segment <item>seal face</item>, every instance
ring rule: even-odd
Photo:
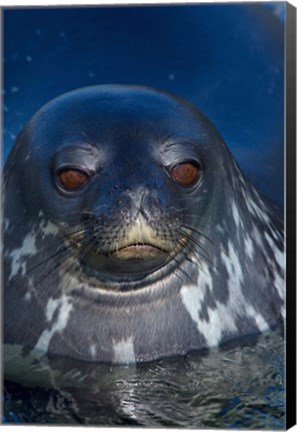
[[[32,349],[89,360],[119,363],[151,360],[167,356],[184,354],[192,350],[213,346],[235,337],[268,329],[284,317],[284,269],[282,221],[275,211],[259,194],[244,177],[218,133],[205,117],[186,102],[174,96],[148,88],[112,85],[86,88],[65,94],[44,106],[31,120],[21,133],[5,166],[4,229],[4,332],[5,342],[25,345]]]

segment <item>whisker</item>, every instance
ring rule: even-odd
[[[38,285],[43,281],[49,277],[53,272],[59,268],[61,264],[65,264],[65,262],[59,259],[59,260],[52,268],[51,267],[47,273],[43,273],[39,279],[38,278],[36,282],[33,282],[37,285]],[[57,256],[53,257],[52,258],[53,263],[56,260],[53,258],[57,258]],[[65,249],[61,252],[66,252],[67,248],[65,246]],[[51,281],[51,285],[54,286],[53,281]],[[59,276],[57,273],[57,281]],[[46,259],[44,262],[48,262]]]
[[[80,249],[81,259],[82,264],[85,264],[85,258],[88,252],[90,251],[92,242],[93,240],[93,238],[91,238],[91,240],[87,243]]]
[[[40,262],[34,265],[28,269],[26,271],[27,274],[32,272],[33,270],[37,270],[36,269],[50,260],[54,259],[55,258],[59,255],[65,251],[69,249],[69,246],[62,243],[61,245],[53,245],[47,248],[45,247],[39,250],[38,253],[41,253],[45,251],[49,251],[55,248],[59,248],[55,253],[49,256],[47,256]],[[64,239],[70,237],[70,234],[68,237],[68,235],[64,237]],[[81,240],[77,240],[77,244],[79,241],[83,241]],[[73,241],[74,243],[76,242],[74,241]]]
[[[194,250],[190,247],[188,243],[186,243],[181,239],[179,239],[179,243],[194,256],[195,259],[197,263],[198,268],[206,275],[208,275],[207,274],[204,269],[200,259],[199,255],[202,256],[202,255],[200,252],[198,256],[198,252]],[[213,266],[214,264],[210,261],[209,263]],[[203,258],[205,258],[204,256]]]
[[[179,231],[182,235],[186,236],[187,239],[191,241],[197,246],[209,257],[210,257],[210,255],[208,251],[203,247],[201,242],[199,242],[199,240],[193,236],[192,237],[189,233],[182,229],[179,230]]]
[[[65,253],[66,256],[68,249],[69,251],[69,246],[65,244],[59,245],[53,245],[47,250],[49,251],[55,248],[59,248],[54,254],[45,256],[39,263],[33,265],[26,270],[26,275],[29,280],[30,278],[30,273],[37,269],[43,265],[49,265],[53,264],[58,260],[57,264],[50,268],[49,273],[43,274],[41,278],[34,282],[37,285],[43,280],[47,278],[50,274],[59,267],[62,262],[62,259]],[[77,243],[81,243],[84,239],[77,240],[73,239],[73,244]],[[43,248],[38,252],[41,253],[48,248]],[[16,278],[16,281],[22,279],[22,276]],[[69,236],[64,236],[67,237]],[[73,253],[73,248],[72,251]]]
[[[195,232],[196,233],[200,236],[204,238],[214,245],[215,246],[217,246],[216,242],[209,237],[204,234],[199,230],[195,227],[190,226],[184,223],[181,225],[186,228],[190,230]]]
[[[195,283],[194,282],[191,277],[187,274],[185,270],[180,267],[176,267],[173,272],[173,274],[174,274],[184,283],[185,281],[181,276],[177,274],[179,272],[183,274],[186,278],[188,278],[191,283]],[[175,258],[172,260],[177,261],[177,259]]]
[[[54,244],[53,244],[50,246],[45,246],[39,249],[38,252],[39,253],[43,252],[44,251],[49,251],[52,249],[60,247],[57,243],[61,241],[61,245],[63,245],[62,241],[66,240],[74,235],[79,233],[83,234],[84,232],[84,228],[81,228],[81,229],[71,232],[59,237],[55,237],[55,239]],[[77,242],[79,241],[78,239]]]
[[[196,233],[200,236],[206,239],[207,240],[215,247],[223,253],[228,257],[229,257],[229,255],[227,251],[220,246],[222,245],[220,245],[210,238],[204,234],[196,228],[190,226],[185,224],[183,224],[183,227]]]
[[[191,242],[195,245],[194,241],[193,240],[189,235],[187,238],[188,242],[184,242],[184,247],[187,247],[190,252],[197,258],[198,256],[201,257],[211,264],[213,264],[209,257],[206,256],[199,251],[194,249],[195,248],[191,247],[189,243],[191,243]]]
[[[43,274],[41,278],[36,282],[37,285],[53,274],[54,271],[59,268],[59,267],[62,263],[64,266],[64,273],[69,273],[70,270],[77,265],[76,259],[78,258],[81,253],[81,251],[91,244],[92,240],[92,237],[91,240],[87,242],[84,246],[78,249],[77,249],[74,254],[72,249],[72,253],[71,257],[72,259],[69,264],[68,267],[65,267],[65,261],[61,262],[59,258],[59,262],[51,268],[49,270],[46,274]],[[80,240],[80,244],[81,242],[89,239],[89,237],[88,237],[87,237],[82,240]],[[69,247],[65,247],[63,251],[69,250]],[[58,273],[57,272],[57,281],[59,277]],[[54,257],[53,261],[55,261],[56,257]],[[53,285],[53,281],[51,281],[52,286]]]

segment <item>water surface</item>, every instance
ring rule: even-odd
[[[4,351],[5,394],[4,407],[4,423],[16,423],[118,426],[200,428],[285,429],[284,372],[284,344],[281,328],[272,332],[231,343],[219,349],[213,349],[208,352],[193,353],[183,358],[162,360],[135,366],[114,366],[83,362],[62,358],[34,357],[21,352],[20,348],[13,346],[5,346]]]

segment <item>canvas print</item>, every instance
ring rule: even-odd
[[[78,425],[198,428],[285,429],[284,325],[285,321],[284,178],[284,53],[286,3],[260,3],[129,6],[4,8],[3,12],[4,61],[3,188],[3,424]]]

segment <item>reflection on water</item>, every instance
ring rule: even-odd
[[[273,332],[230,344],[221,349],[215,349],[208,352],[192,354],[184,358],[164,360],[135,366],[120,367],[82,362],[68,359],[28,356],[17,347],[4,346],[4,372],[5,376],[4,397],[4,423],[17,423],[91,425],[119,425],[147,427],[224,428],[284,429],[285,425],[284,406],[284,344],[281,328]]]

